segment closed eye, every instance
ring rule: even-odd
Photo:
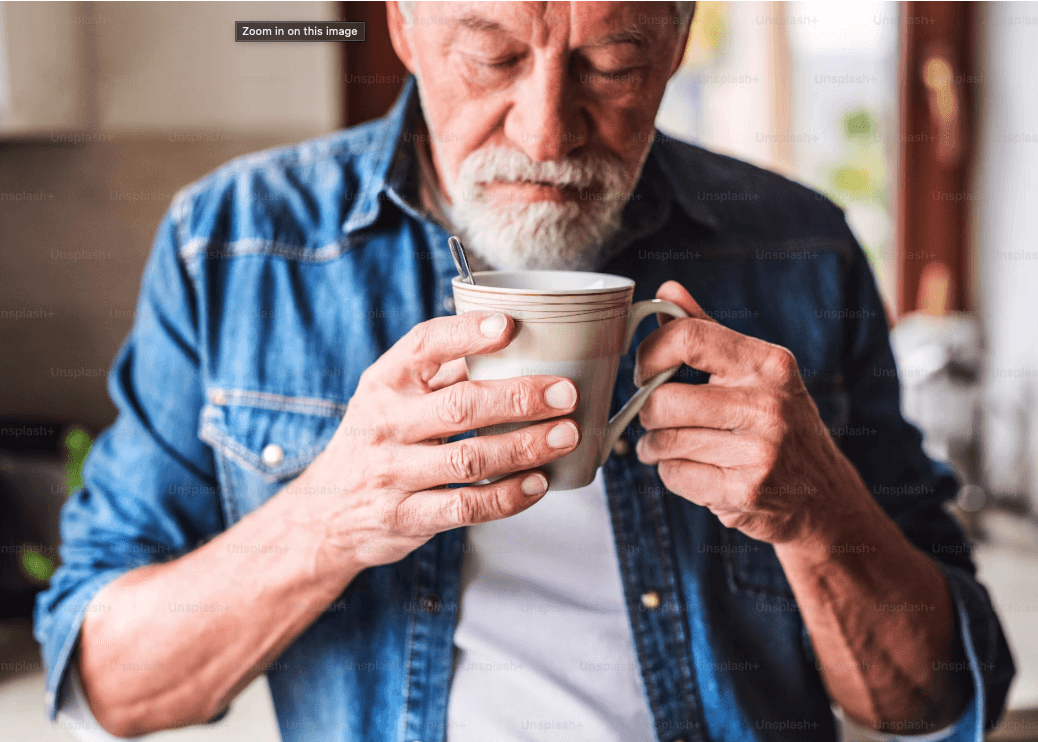
[[[601,70],[592,68],[589,73],[598,77],[605,78],[612,78],[621,77],[633,73],[641,67],[629,67],[627,68],[612,70]]]
[[[522,59],[517,55],[512,56],[496,60],[491,60],[480,58],[472,58],[473,61],[483,67],[498,70],[504,70],[516,66]]]

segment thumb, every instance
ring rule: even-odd
[[[676,281],[671,280],[666,282],[658,289],[656,298],[674,303],[687,312],[690,317],[713,322],[715,321],[705,312],[681,284]],[[657,314],[657,318],[661,326],[673,319],[670,315]]]

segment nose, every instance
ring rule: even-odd
[[[579,100],[576,88],[570,81],[566,63],[537,60],[532,69],[516,87],[515,99],[506,121],[505,134],[513,145],[538,162],[561,160],[585,143],[590,127]]]

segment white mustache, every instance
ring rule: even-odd
[[[475,151],[464,160],[458,178],[458,183],[476,185],[499,181],[514,183],[539,183],[561,188],[585,190],[597,187],[604,191],[624,188],[626,175],[620,165],[610,158],[597,155],[584,155],[576,159],[536,162],[522,152],[502,147],[494,147]]]

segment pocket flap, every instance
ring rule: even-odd
[[[208,394],[210,402],[202,408],[199,432],[199,437],[223,455],[270,483],[294,476],[306,468],[329,443],[345,413],[346,405],[329,400],[286,396],[264,392],[212,389]]]

